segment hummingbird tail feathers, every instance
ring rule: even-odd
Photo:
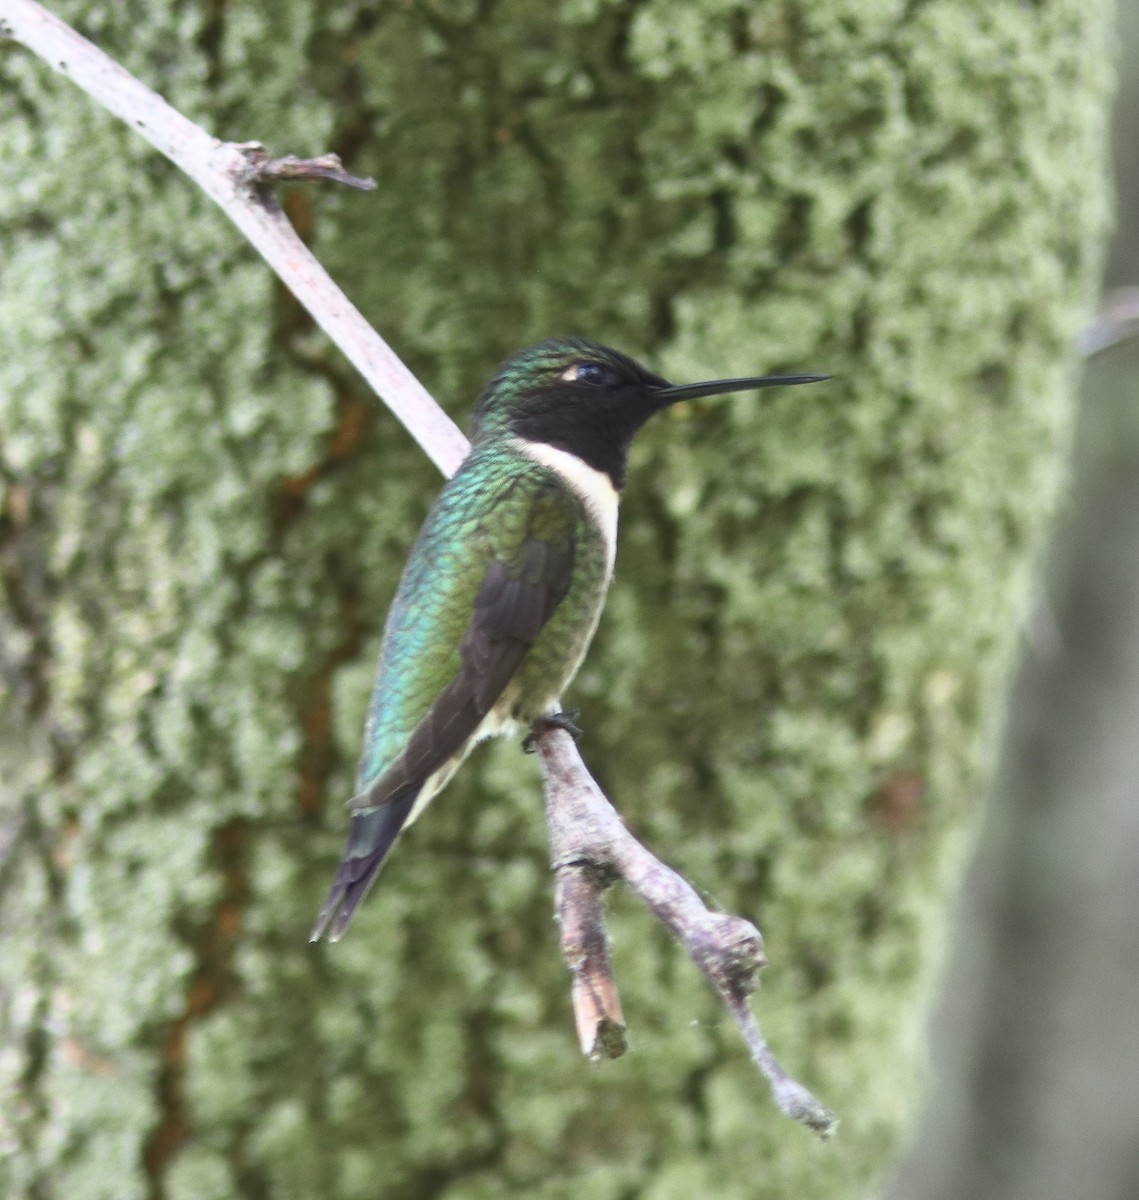
[[[353,812],[347,846],[327,897],[310,933],[310,942],[319,941],[327,931],[330,942],[339,940],[370,888],[409,817],[423,784],[417,782],[407,784],[392,795],[382,806]]]

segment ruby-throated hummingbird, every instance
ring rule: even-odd
[[[541,720],[561,717],[561,695],[575,675],[597,625],[614,566],[619,501],[632,437],[653,414],[681,400],[826,379],[818,374],[727,379],[675,386],[614,349],[583,339],[551,339],[526,348],[507,360],[486,387],[474,410],[471,452],[434,502],[415,543],[387,618],[359,767],[347,847],[310,937],[339,939],[401,833],[446,783],[478,740],[522,730]]]

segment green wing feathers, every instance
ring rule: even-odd
[[[501,696],[570,587],[579,522],[583,519],[580,502],[542,466],[521,473],[515,460],[500,480],[474,471],[480,464],[471,460],[473,483],[460,472],[443,491],[426,521],[389,616],[369,720],[368,738],[353,807],[380,805],[405,784],[426,779],[463,748]]]

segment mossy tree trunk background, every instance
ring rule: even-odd
[[[1135,1137],[1139,1098],[1135,1019],[1139,1006],[1139,741],[1139,338],[1098,353],[1083,375],[1071,485],[1052,538],[1041,588],[1040,618],[1022,646],[997,768],[955,912],[947,978],[931,1034],[934,1082],[916,1136],[886,1194],[893,1200],[1070,1200],[1106,1200],[1139,1195],[1139,1149]],[[1115,53],[1120,76],[1111,134],[1116,188],[1115,229],[1105,257],[1105,288],[1133,287],[1139,271],[1139,7],[1120,5]],[[1120,310],[1108,295],[1101,318]]]
[[[844,1119],[837,1142],[824,1147],[779,1117],[702,979],[626,897],[613,897],[611,925],[633,1051],[597,1070],[578,1059],[553,927],[536,768],[511,745],[481,751],[403,845],[344,943],[311,948],[304,939],[342,842],[352,769],[385,606],[438,478],[205,198],[145,145],[14,46],[0,51],[0,160],[19,167],[0,195],[2,721],[0,1179],[13,1197],[588,1197],[592,1200],[860,1195],[881,1170],[915,1100],[920,986],[938,960],[944,901],[1039,533],[1054,495],[1069,425],[1070,344],[1095,263],[1103,210],[1104,4],[820,3],[618,2],[422,5],[57,3],[56,10],[214,134],[302,154],[334,149],[381,184],[371,197],[298,190],[288,211],[336,277],[460,421],[499,358],[548,332],[587,332],[643,356],[677,379],[761,369],[828,369],[840,378],[825,388],[694,405],[647,431],[633,459],[614,594],[572,700],[583,709],[585,758],[636,831],[723,905],[760,921],[772,961],[756,1003],[774,1049]]]

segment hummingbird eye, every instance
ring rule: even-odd
[[[561,379],[568,382],[577,382],[597,386],[602,386],[612,381],[612,374],[606,367],[594,362],[586,362],[572,365],[562,373]]]

